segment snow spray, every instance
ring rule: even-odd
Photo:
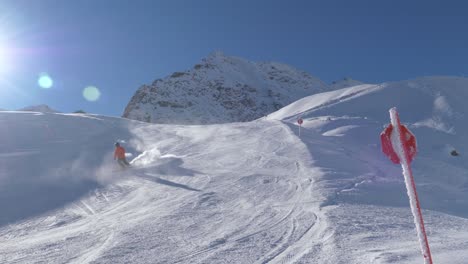
[[[381,133],[382,151],[389,157],[391,161],[397,164],[401,164],[408,196],[409,196],[411,210],[413,215],[416,228],[425,264],[433,264],[423,220],[415,183],[410,164],[416,153],[416,140],[414,135],[403,125],[401,125],[398,113],[395,107],[389,110],[390,114],[391,124]]]

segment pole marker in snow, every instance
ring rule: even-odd
[[[397,164],[401,164],[403,171],[407,193],[409,197],[411,210],[413,215],[425,264],[433,264],[423,220],[415,183],[410,164],[416,154],[416,138],[405,126],[401,124],[396,108],[389,109],[390,115],[391,123],[381,134],[382,151],[388,156],[393,163]]]
[[[299,125],[299,138],[300,136],[301,126],[303,122],[303,119],[301,118],[300,117],[297,121],[297,122]]]

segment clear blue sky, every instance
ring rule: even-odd
[[[182,71],[190,68],[213,50],[220,50],[229,55],[239,56],[256,61],[276,61],[290,64],[328,82],[348,76],[369,83],[400,80],[430,75],[468,76],[468,1],[378,1],[248,0],[166,1],[150,0],[81,0],[77,1],[59,0],[2,0],[0,4],[0,108],[15,109],[34,104],[47,104],[61,111],[73,111],[79,109],[95,113],[119,116],[138,87],[176,71]],[[102,94],[97,101],[87,102],[82,95],[83,88],[91,85],[98,88]],[[47,73],[53,81],[52,87],[45,89],[39,87],[38,78],[41,73]]]

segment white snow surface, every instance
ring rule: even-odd
[[[412,165],[434,263],[465,263],[468,258],[468,164],[463,160],[467,149],[468,120],[464,117],[467,79],[450,77],[434,77],[380,85],[363,85],[304,98],[264,118],[252,122],[209,125],[156,125],[125,119],[83,114],[8,112],[0,113],[0,263],[423,263],[400,165],[393,164],[381,153],[379,135],[389,120],[388,109],[397,106],[401,119],[418,138],[418,153]],[[133,157],[132,168],[122,171],[112,159],[113,145],[118,140]],[[452,131],[444,131],[429,125],[421,125],[420,120],[442,121]],[[296,121],[300,116],[305,120],[299,138]],[[449,151],[454,148],[462,155],[456,157],[450,156]]]

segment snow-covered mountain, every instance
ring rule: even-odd
[[[388,108],[397,106],[401,119],[418,138],[418,154],[412,164],[434,263],[465,264],[467,259],[468,221],[468,164],[464,159],[468,149],[468,121],[466,105],[468,78],[432,77],[378,85],[361,85],[313,95],[297,101],[265,117],[251,122],[192,126],[151,124],[125,119],[83,114],[0,112],[2,146],[0,154],[0,263],[329,263],[423,263],[400,167],[391,163],[381,152],[379,134],[389,122]],[[133,168],[121,172],[112,158],[114,141],[120,141],[130,154]],[[304,119],[299,137],[296,121],[300,116]],[[458,150],[459,156],[451,155],[453,149]]]
[[[47,105],[43,104],[39,105],[38,105],[26,107],[18,110],[19,111],[26,111],[35,112],[52,113],[56,113],[60,112],[51,108]]]
[[[202,124],[250,121],[269,114],[294,101],[306,96],[327,90],[328,88],[325,83],[303,71],[298,70],[288,65],[277,63],[251,62],[241,58],[226,56],[220,52],[213,52],[199,64],[195,65],[193,69],[183,72],[177,72],[166,78],[156,80],[150,85],[145,85],[139,88],[125,109],[123,116],[127,118],[154,123],[177,124]]]

